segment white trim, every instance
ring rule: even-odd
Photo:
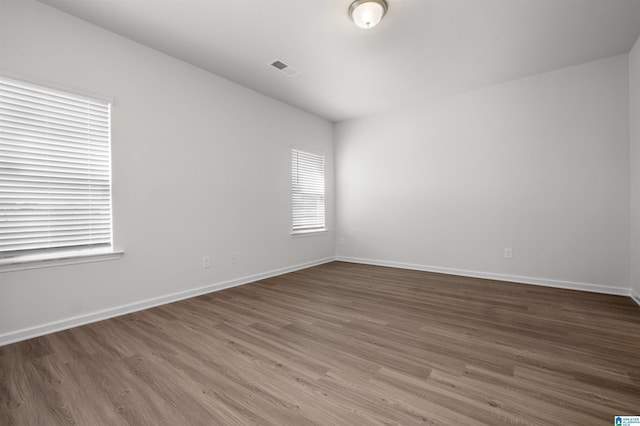
[[[290,233],[291,237],[301,237],[317,235],[325,234],[328,232],[328,228],[324,227],[326,228],[317,229],[303,230],[291,231]]]
[[[535,285],[591,292],[607,294],[630,296],[630,288],[608,286],[595,284],[539,278],[474,271],[451,268],[387,261],[380,260],[337,256],[335,260],[347,262],[398,268],[423,271],[479,278]]]
[[[8,259],[0,261],[0,273],[24,270],[63,266],[76,264],[115,260],[119,259],[124,255],[124,251],[107,251],[97,252],[87,250],[86,252],[80,251],[58,252],[54,254],[55,258],[40,257],[35,256],[27,258],[22,258]]]
[[[640,307],[640,294],[636,293],[634,290],[635,289],[630,289],[629,291],[629,295]]]
[[[315,266],[333,261],[333,257],[321,259],[283,268],[239,278],[184,291],[174,293],[129,304],[77,316],[0,335],[0,346],[9,344],[52,333],[130,313],[182,300],[217,291],[245,284]]]

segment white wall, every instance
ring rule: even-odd
[[[121,260],[33,270],[0,273],[0,339],[10,339],[16,331],[173,293],[327,258],[334,255],[333,231],[317,237],[290,237],[290,145],[327,155],[328,227],[333,230],[333,156],[331,123],[274,100],[31,0],[1,1],[0,6],[0,71],[11,76],[114,99],[112,144],[115,246],[127,252]],[[203,270],[200,257],[211,255],[212,268]],[[231,265],[231,251],[239,252],[240,263]]]
[[[632,290],[635,294],[636,299],[640,304],[640,37],[629,54],[629,65],[630,135],[630,156],[631,178],[631,285]]]
[[[426,102],[381,115],[343,122],[335,126],[336,160],[337,252],[338,256],[494,274],[597,285],[620,293],[629,288],[629,229],[628,92],[627,55],[622,55],[468,92],[433,103]],[[503,259],[503,248],[513,248],[513,260]]]

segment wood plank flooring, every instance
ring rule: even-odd
[[[640,415],[640,308],[629,298],[388,268],[336,262],[46,336],[0,348],[0,425],[456,425],[612,425],[614,415]]]

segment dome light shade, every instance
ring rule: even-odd
[[[349,14],[357,26],[364,29],[371,28],[378,24],[386,12],[387,10],[387,4],[385,0],[355,0],[349,8]]]

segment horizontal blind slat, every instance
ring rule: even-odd
[[[37,235],[52,233],[57,233],[65,231],[79,231],[102,230],[108,230],[109,226],[108,222],[104,222],[101,224],[96,224],[89,222],[82,225],[76,223],[59,225],[60,226],[51,226],[48,224],[41,226],[35,226],[31,223],[28,227],[22,226],[7,227],[3,230],[2,237],[22,233],[30,235],[39,234]]]
[[[86,140],[80,142],[74,146],[74,144],[68,142],[62,143],[57,143],[50,138],[46,140],[34,138],[20,137],[16,135],[10,137],[0,134],[0,145],[7,149],[16,148],[27,150],[67,153],[84,153],[89,149],[95,153],[107,156],[109,155],[109,149],[108,144],[93,144],[88,149]]]

